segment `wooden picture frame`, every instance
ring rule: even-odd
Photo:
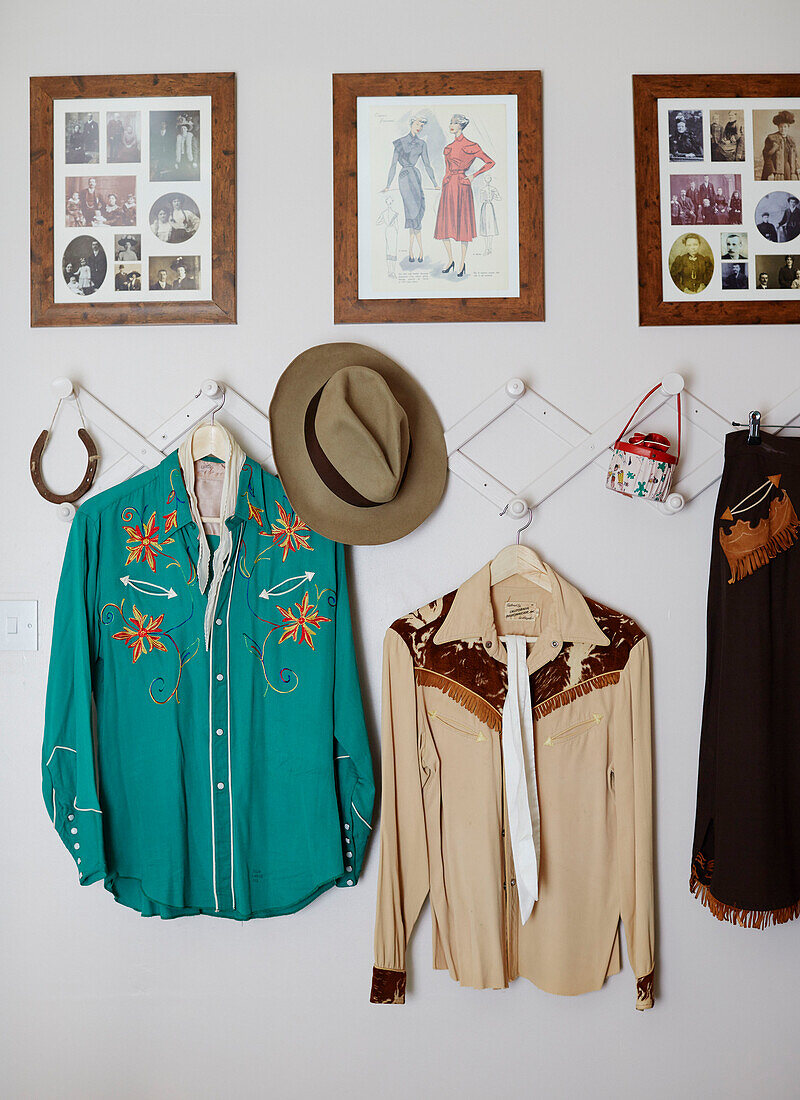
[[[640,325],[711,325],[800,323],[800,291],[787,292],[783,300],[744,300],[744,295],[732,296],[730,300],[665,300],[664,250],[661,184],[661,166],[664,150],[659,148],[659,102],[665,100],[742,101],[742,115],[755,114],[751,100],[762,100],[774,103],[800,97],[800,74],[756,74],[752,75],[633,75],[633,96]],[[748,295],[757,288],[756,259],[764,260],[770,257],[756,257],[755,250],[769,251],[757,233],[752,233]],[[760,154],[752,125],[747,122],[752,149],[747,162],[745,181],[758,179],[752,168]],[[722,160],[713,155],[713,145],[704,170],[721,170]],[[753,225],[755,214],[746,210],[738,219],[745,229]],[[799,236],[794,243],[784,245],[785,250],[800,253]],[[800,182],[786,182],[788,189],[800,196]],[[721,222],[709,227],[718,238]],[[764,182],[762,190],[784,185]]]
[[[235,73],[198,73],[194,74],[36,77],[30,78],[30,222],[31,244],[31,327],[91,325],[164,324],[236,324],[236,82]],[[211,227],[206,250],[210,260],[210,296],[188,300],[162,300],[94,301],[86,296],[73,301],[56,301],[55,281],[62,273],[56,268],[54,226],[54,105],[60,100],[120,100],[123,112],[126,100],[151,98],[206,97],[210,98],[210,169]],[[107,266],[113,271],[116,252]],[[189,178],[176,175],[164,179]],[[139,160],[144,161],[143,145]]]
[[[333,74],[334,317],[334,323],[381,323],[543,321],[544,313],[542,76],[540,71],[491,72]],[[519,245],[517,251],[509,233],[508,245],[509,265],[515,265],[518,250],[518,296],[458,296],[457,288],[465,285],[455,283],[449,297],[359,297],[359,257],[358,101],[362,97],[410,97],[422,104],[430,97],[456,97],[460,96],[516,96],[517,220]],[[401,241],[405,236],[403,221],[399,221]],[[441,270],[443,251],[435,264]]]

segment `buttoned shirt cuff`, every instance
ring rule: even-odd
[[[380,1004],[405,1004],[406,971],[381,968],[376,966],[373,969],[372,987],[370,997],[371,1003]]]
[[[652,1008],[654,1004],[654,969],[647,974],[637,980],[637,995],[636,1010],[642,1010]]]
[[[54,826],[63,843],[71,855],[75,863],[80,885],[89,885],[105,877],[101,816],[99,811],[78,811],[73,802],[72,806],[55,803]]]

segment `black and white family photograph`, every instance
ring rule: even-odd
[[[107,273],[107,260],[104,250],[96,238],[86,235],[82,235],[70,241],[65,248],[62,261],[62,274],[68,288],[75,295],[91,295],[102,285]]]
[[[149,217],[150,226],[153,233],[162,243],[178,244],[190,239],[197,230],[200,223],[200,212],[196,203],[188,196],[179,192],[172,192],[162,196],[152,204]]]
[[[798,122],[798,114],[793,110],[777,110],[753,110],[754,154],[754,175],[756,180],[797,181],[800,177],[800,163],[798,159],[798,145],[800,145],[800,126]]]
[[[99,160],[99,145],[100,141],[99,112],[66,112],[65,119],[65,160],[67,164],[97,164]]]
[[[710,118],[711,160],[717,162],[736,162],[745,160],[744,110],[727,110],[721,111],[711,110]]]
[[[141,264],[132,264],[115,264],[114,287],[115,291],[123,292],[138,291],[142,289],[141,282]]]
[[[80,177],[68,176],[65,181],[66,223],[67,228],[111,225],[116,226],[132,226],[136,224],[136,176],[88,176]]]
[[[697,294],[704,290],[710,282],[714,271],[714,260],[711,248],[707,240],[699,234],[690,232],[682,235],[674,243],[669,253],[668,264],[671,277],[676,287],[685,294]]]
[[[748,280],[748,267],[747,262],[723,262],[721,265],[721,272],[722,288],[725,290],[747,290],[749,285]]]
[[[702,111],[698,110],[669,110],[669,149],[671,161],[702,161],[704,156],[703,151]]]
[[[149,260],[149,288],[154,291],[161,290],[177,291],[198,289],[200,281],[200,256],[177,257],[169,256],[151,256]]]
[[[141,115],[139,111],[111,111],[106,113],[107,162],[112,163],[139,163],[141,159]]]
[[[137,261],[141,259],[141,234],[124,234],[126,235],[115,234],[114,243],[114,256],[115,260],[120,262],[127,261]]]
[[[764,290],[789,290],[800,291],[800,255],[777,255],[756,255],[756,288]]]
[[[149,111],[150,150],[150,181],[189,180],[200,180],[200,111]]]
[[[738,261],[747,259],[748,252],[747,251],[748,247],[747,240],[748,236],[746,232],[724,232],[720,234],[720,248],[722,260]]]
[[[756,206],[755,219],[758,230],[765,239],[774,243],[792,242],[800,233],[800,200],[798,196],[785,191],[773,191],[762,197]]]
[[[673,225],[707,225],[742,224],[741,176],[728,174],[675,174],[670,176],[670,189],[671,221]]]

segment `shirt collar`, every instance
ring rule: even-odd
[[[228,522],[231,528],[251,519],[261,526],[266,508],[266,498],[263,469],[251,458],[247,455],[240,474],[236,507]],[[164,513],[168,518],[174,512],[174,522],[169,525],[180,529],[193,521],[177,449],[167,456],[160,465],[163,496],[166,503]]]
[[[432,639],[436,645],[457,641],[482,641],[488,652],[502,659],[502,650],[500,646],[490,596],[490,572],[491,562],[487,564],[459,587],[444,622]],[[598,625],[581,593],[545,563],[544,568],[553,589],[546,595],[551,607],[548,627],[543,631],[548,641],[608,645],[611,641]]]

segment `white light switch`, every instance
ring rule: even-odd
[[[0,600],[0,650],[36,650],[38,646],[38,601]]]

